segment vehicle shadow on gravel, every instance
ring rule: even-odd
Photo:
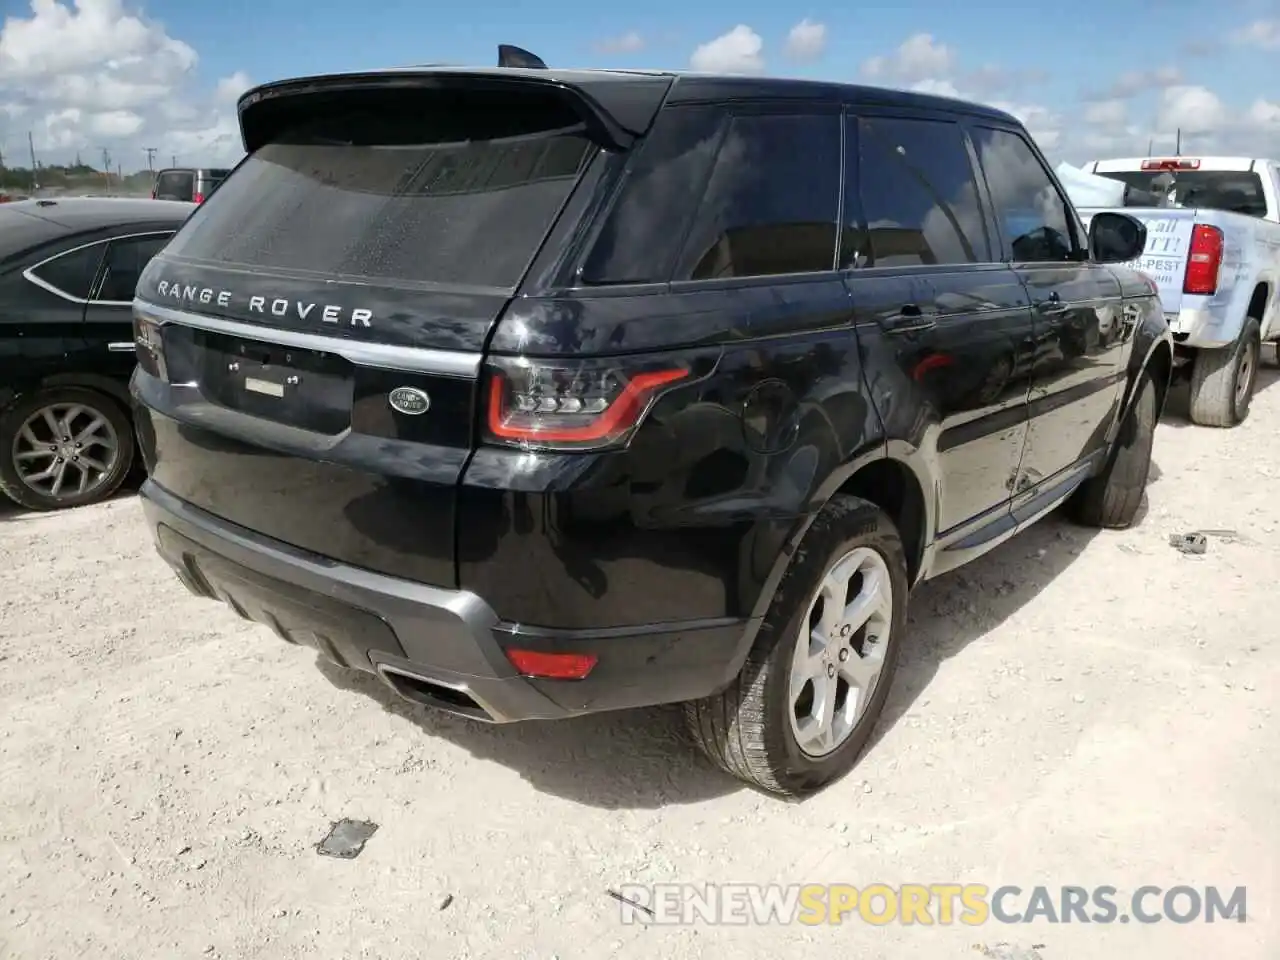
[[[644,809],[698,802],[748,789],[707,762],[686,739],[679,707],[638,710],[558,721],[492,726],[453,717],[403,701],[376,679],[318,658],[317,667],[335,686],[369,696],[389,712],[409,720],[430,735],[446,738],[478,758],[497,762],[519,773],[534,789],[593,807],[612,809]],[[1031,601],[1078,557],[1097,531],[1076,526],[1056,513],[962,569],[922,585],[912,599],[909,630],[885,711],[868,748],[869,753],[926,690],[943,661],[962,653],[969,643],[984,636]],[[1151,482],[1160,478],[1154,463]],[[1146,514],[1145,496],[1138,521]]]
[[[1101,531],[1072,523],[1061,509],[965,567],[920,585],[912,596],[907,633],[885,709],[868,746],[869,754],[925,693],[943,662],[962,653],[970,643],[987,635],[1029,603],[1070,566]],[[1141,524],[1148,513],[1148,498],[1144,495],[1135,524]],[[1153,461],[1148,484],[1158,481],[1162,473]],[[1013,659],[1022,654],[1017,644],[1010,644],[1005,652]]]
[[[32,511],[20,506],[0,492],[0,523],[27,518],[55,516],[64,511]],[[103,503],[135,496],[145,479],[145,472],[139,468],[129,474],[119,489]],[[91,506],[71,509],[90,509]]]

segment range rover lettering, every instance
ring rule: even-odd
[[[1086,232],[1033,140],[1011,115],[958,100],[834,83],[652,72],[557,70],[526,56],[519,67],[408,69],[284,80],[255,88],[238,103],[246,158],[143,274],[135,304],[139,367],[133,381],[149,478],[141,495],[158,550],[188,587],[347,667],[376,674],[402,698],[497,724],[682,702],[693,737],[725,771],[777,795],[809,794],[853,768],[884,705],[905,631],[910,590],[985,553],[1065,503],[1087,525],[1125,527],[1138,515],[1173,351],[1152,282],[1121,265],[1143,250],[1146,228],[1122,212],[1097,213]],[[172,298],[173,286],[256,293]],[[338,305],[343,322],[325,326],[323,305]],[[407,400],[430,397],[425,416]]]

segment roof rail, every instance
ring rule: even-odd
[[[505,68],[548,69],[546,64],[543,60],[532,53],[519,47],[508,44],[500,44],[498,48],[498,67]]]

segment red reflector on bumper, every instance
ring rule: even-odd
[[[598,658],[593,654],[552,653],[517,649],[510,649],[505,652],[510,661],[522,675],[530,678],[547,679],[577,680],[585,678],[595,666]]]

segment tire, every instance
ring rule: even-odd
[[[78,387],[54,387],[26,396],[0,414],[0,490],[20,506],[37,511],[57,510],[99,502],[115,494],[134,465],[135,440],[131,419],[115,400],[95,390]],[[57,490],[52,478],[33,479],[33,474],[56,468],[58,454],[63,454],[63,483]],[[63,421],[69,428],[70,441],[53,439],[53,426]],[[53,449],[61,443],[69,444],[61,450]]]
[[[1105,467],[1100,474],[1084,482],[1073,497],[1072,512],[1077,522],[1091,527],[1121,529],[1129,527],[1136,518],[1149,477],[1157,413],[1157,389],[1149,373],[1144,371],[1138,384],[1136,395],[1114,444]]]
[[[817,791],[851,771],[866,746],[887,698],[906,621],[908,588],[906,559],[899,535],[891,519],[873,503],[839,494],[822,510],[809,529],[782,580],[740,674],[722,694],[684,704],[687,727],[696,745],[719,767],[748,784],[782,797],[800,797]],[[823,584],[843,563],[843,573],[857,569],[843,596],[861,598],[876,583],[881,600],[867,608],[870,616],[859,629],[856,604],[839,607],[825,600],[832,593]],[[801,742],[818,727],[795,721],[797,706],[808,715],[820,714],[824,691],[832,703],[831,741],[806,749]],[[802,629],[807,654],[814,648],[810,623],[829,626],[824,635],[833,639],[818,656],[800,658]],[[862,677],[864,697],[857,698],[848,676]],[[799,683],[803,676],[827,677],[820,689],[816,680]],[[793,673],[797,679],[796,696],[792,694]],[[799,665],[819,670],[796,671]]]
[[[1230,347],[1197,351],[1192,370],[1190,419],[1200,425],[1227,428],[1237,426],[1247,418],[1256,384],[1261,349],[1259,321],[1249,317],[1240,335]]]

